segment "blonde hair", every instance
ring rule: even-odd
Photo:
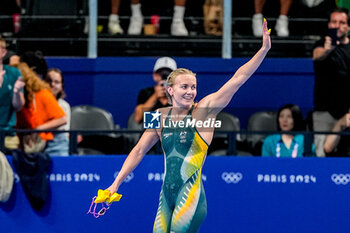
[[[166,85],[165,92],[166,90],[166,95],[168,98],[170,104],[172,104],[172,100],[170,95],[167,89],[168,86],[172,87],[174,84],[175,83],[175,79],[180,75],[191,75],[195,77],[196,79],[196,74],[191,71],[191,70],[183,68],[179,68],[177,69],[176,69],[169,74],[166,81]]]
[[[34,95],[34,93],[40,91],[44,89],[46,89],[50,90],[50,88],[48,84],[44,81],[40,79],[38,75],[27,65],[27,63],[22,62],[17,65],[17,67],[21,72],[25,86],[25,93],[26,105],[32,102]]]
[[[6,41],[2,38],[0,38],[0,47],[4,49],[6,49]]]

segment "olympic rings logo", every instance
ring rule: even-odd
[[[238,173],[230,172],[223,172],[221,178],[227,183],[235,183],[235,184],[239,182],[243,177],[242,173],[236,172]]]
[[[134,177],[134,173],[132,172],[125,178],[124,182],[127,183],[131,181]],[[114,178],[116,178],[119,172],[120,171],[118,171],[114,173]]]
[[[350,181],[350,174],[332,174],[331,178],[334,183],[338,185],[347,185]]]

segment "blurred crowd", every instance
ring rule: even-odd
[[[153,35],[159,33],[165,33],[174,36],[185,36],[203,33],[209,35],[222,35],[224,0],[218,0],[170,0],[164,1],[156,0],[151,2],[146,0],[132,0],[128,1],[116,0],[98,2],[98,15],[106,18],[99,19],[97,29],[99,33],[104,32],[114,36],[125,34],[132,35]],[[65,1],[53,0],[49,1],[15,0],[4,0],[0,13],[0,31],[1,35],[26,34],[45,34],[45,31],[54,35],[68,35],[88,33],[89,27],[88,20],[88,1],[83,0],[75,1]],[[261,25],[264,17],[273,19],[272,35],[284,38],[290,37],[292,32],[297,31],[303,33],[303,29],[290,28],[290,20],[296,18],[319,18],[326,19],[330,9],[332,9],[337,5],[341,7],[349,8],[349,1],[337,0],[319,0],[315,1],[307,0],[256,0],[246,2],[232,1],[232,8],[233,21],[237,17],[251,18],[251,28],[243,30],[256,37],[262,37]],[[235,25],[234,31],[240,29],[239,25]],[[324,27],[315,26],[319,31]],[[303,24],[297,24],[303,28]]]
[[[304,146],[304,136],[295,132],[308,130],[316,132],[334,132],[334,134],[326,134],[318,133],[314,135],[314,143],[312,147],[312,154],[320,157],[329,156],[350,156],[350,144],[348,135],[350,123],[350,98],[348,89],[350,82],[349,12],[347,8],[337,7],[328,13],[328,34],[314,44],[313,55],[315,77],[314,100],[314,111],[310,114],[307,125],[304,120],[298,106],[288,103],[280,108],[275,117],[278,134],[269,136],[252,150],[244,148],[249,154],[257,155],[283,157],[299,157],[305,155]],[[0,129],[6,130],[5,141],[5,147],[7,151],[19,148],[27,153],[38,152],[45,152],[51,155],[69,155],[69,133],[71,122],[71,109],[69,104],[65,99],[64,74],[57,68],[48,67],[43,53],[39,51],[30,51],[20,54],[7,50],[5,39],[0,39],[0,92],[1,106]],[[129,120],[129,129],[142,129],[143,112],[152,110],[169,105],[164,86],[164,81],[171,72],[177,68],[176,61],[169,57],[160,57],[153,67],[153,78],[155,85],[144,89],[140,91],[134,113]],[[188,32],[184,20],[186,5],[186,0],[175,0],[170,33],[174,36],[187,36]],[[280,9],[275,28],[278,37],[286,37],[290,35],[288,28],[288,13],[293,0],[280,0]],[[127,33],[133,35],[139,35],[143,29],[144,19],[140,2],[132,0],[131,5],[131,15],[129,27]],[[119,6],[122,2],[112,0],[111,5],[111,13],[109,17],[108,29],[110,34],[123,34],[124,30],[119,23]],[[254,13],[252,17],[252,29],[254,36],[260,37],[262,32],[257,29],[262,23],[263,19],[265,1],[254,0]],[[210,16],[211,6],[222,11],[222,1],[207,1],[204,8]],[[16,23],[20,1],[13,1],[7,0],[12,8],[13,23]],[[137,142],[138,137],[128,137],[127,143],[124,139],[117,142],[122,144],[129,143],[123,153]],[[89,137],[79,134],[76,141],[82,145],[90,144]],[[305,0],[303,4],[310,7],[316,7],[327,1],[314,1],[310,2]],[[39,130],[39,132],[23,132],[13,133],[15,129]],[[152,153],[161,153],[161,148],[157,145],[153,148]],[[213,25],[213,22],[206,21],[207,26]],[[219,29],[211,29],[217,33]],[[95,137],[91,141],[98,141]],[[213,148],[216,146],[214,139]]]

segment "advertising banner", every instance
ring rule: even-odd
[[[208,157],[204,165],[202,177],[207,199],[208,213],[200,231],[202,233],[333,233],[348,233],[350,228],[350,160],[346,158],[306,158],[294,159],[226,156],[224,157]],[[42,210],[36,211],[31,207],[16,174],[13,192],[8,202],[0,204],[0,216],[1,232],[12,233],[52,233],[79,232],[83,233],[110,232],[126,233],[151,232],[158,205],[159,195],[164,174],[164,163],[163,156],[151,156],[147,155],[139,165],[127,178],[118,191],[124,195],[119,202],[113,203],[104,216],[97,218],[87,214],[92,199],[97,193],[97,189],[106,189],[113,181],[121,167],[126,156],[86,156],[52,157],[52,168],[48,176],[50,183],[49,197]]]

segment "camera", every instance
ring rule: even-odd
[[[161,77],[162,75],[162,80],[167,80],[168,74],[162,74]]]
[[[158,73],[161,77],[162,80],[167,80],[167,78],[172,71],[173,70],[171,70],[167,68],[161,68],[163,69],[159,69],[156,73]]]
[[[331,44],[332,46],[336,46],[337,44],[338,39],[339,39],[337,35],[337,33],[338,29],[336,28],[329,28],[328,35],[330,36],[331,40]]]

